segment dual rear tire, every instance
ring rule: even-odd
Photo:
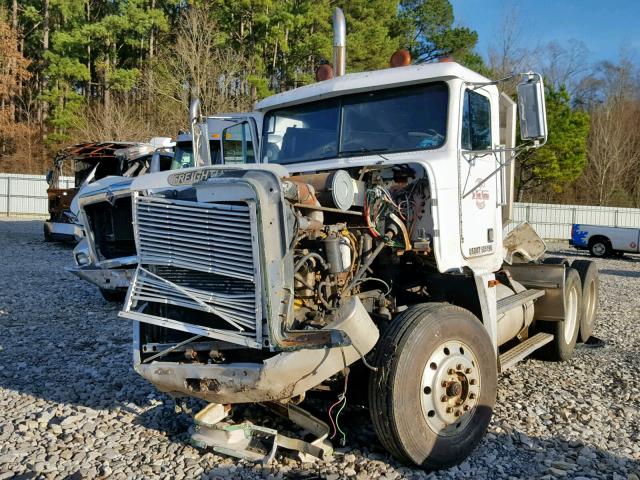
[[[565,273],[564,304],[565,316],[563,320],[557,321],[542,321],[538,322],[537,329],[540,331],[553,334],[554,338],[551,342],[544,346],[537,352],[539,357],[546,360],[559,361],[564,361],[569,359],[572,355],[577,341],[580,328],[580,323],[583,306],[582,303],[582,285],[580,277],[577,271],[572,268],[566,268]]]

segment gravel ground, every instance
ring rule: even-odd
[[[529,359],[501,376],[496,410],[488,435],[471,457],[455,468],[433,474],[410,469],[392,460],[379,446],[363,412],[347,411],[344,415],[349,443],[328,461],[303,464],[283,450],[272,466],[264,466],[200,451],[188,445],[190,418],[185,414],[175,415],[173,402],[135,374],[131,366],[131,325],[116,316],[120,305],[105,303],[95,288],[65,272],[62,267],[71,264],[71,246],[43,243],[41,221],[0,220],[0,449],[0,479],[13,478],[254,478],[387,478],[575,478],[640,480],[640,335],[636,326],[640,320],[640,256],[598,261],[601,274],[601,302],[595,335],[605,341],[604,348],[579,347],[573,360],[559,365]],[[250,409],[245,413],[258,422],[269,423],[258,409]],[[575,253],[567,250],[565,254],[578,258]]]

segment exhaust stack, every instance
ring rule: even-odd
[[[336,77],[344,75],[346,71],[346,21],[342,9],[336,7],[333,14],[333,31],[334,39],[333,44],[334,52],[333,63],[335,75]]]

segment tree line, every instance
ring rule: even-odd
[[[62,146],[83,141],[116,140],[145,140],[158,135],[174,136],[188,126],[186,110],[191,97],[200,96],[205,113],[249,110],[257,99],[313,82],[316,67],[332,60],[331,16],[334,5],[343,8],[347,22],[347,72],[385,68],[392,53],[401,47],[409,50],[415,62],[428,62],[447,56],[494,79],[535,67],[543,71],[547,85],[547,105],[550,135],[547,147],[521,156],[517,177],[519,200],[566,201],[640,206],[640,186],[637,126],[639,114],[637,65],[628,60],[591,66],[583,46],[550,44],[532,50],[520,46],[516,19],[505,16],[504,27],[490,51],[483,57],[476,50],[478,33],[456,23],[452,5],[446,0],[232,0],[0,0],[0,171],[42,173],[49,167],[51,154]],[[507,94],[514,94],[513,81],[501,86]]]

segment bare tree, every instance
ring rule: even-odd
[[[611,204],[615,196],[636,197],[634,202],[637,206],[640,198],[638,169],[640,165],[640,133],[637,128],[640,123],[640,103],[638,95],[638,78],[632,63],[623,57],[619,64],[605,63],[600,66],[603,102],[591,110],[591,129],[589,141],[589,163],[585,172],[584,179],[594,195],[594,200],[600,205]]]
[[[94,102],[86,106],[77,117],[73,126],[75,131],[73,135],[74,141],[107,141],[111,140],[126,141],[147,141],[152,137],[165,133],[170,136],[176,132],[157,131],[157,126],[143,115],[139,106],[130,104],[123,100],[114,97],[112,102],[105,104]]]
[[[190,97],[197,96],[201,99],[202,109],[205,114],[246,109],[252,106],[246,80],[249,71],[245,56],[225,44],[217,24],[204,9],[190,8],[180,20],[176,33],[176,41],[157,56],[153,65],[153,75],[147,76],[147,85],[152,95],[157,116],[161,117],[164,123],[172,125],[176,128],[187,125],[187,111]]]
[[[506,10],[501,23],[498,28],[488,52],[488,65],[494,78],[505,78],[515,73],[525,71],[531,69],[532,52],[524,46],[522,41],[523,33],[522,26],[517,8],[513,7]],[[511,95],[515,93],[515,89],[518,79],[514,79],[500,84],[499,88],[506,93]]]
[[[553,41],[538,49],[540,60],[541,58],[540,66],[546,81],[549,82],[557,89],[563,86],[566,88],[570,96],[573,97],[582,79],[591,72],[592,68],[589,62],[589,52],[583,42],[573,39],[568,41],[566,46],[561,45],[560,43]]]

